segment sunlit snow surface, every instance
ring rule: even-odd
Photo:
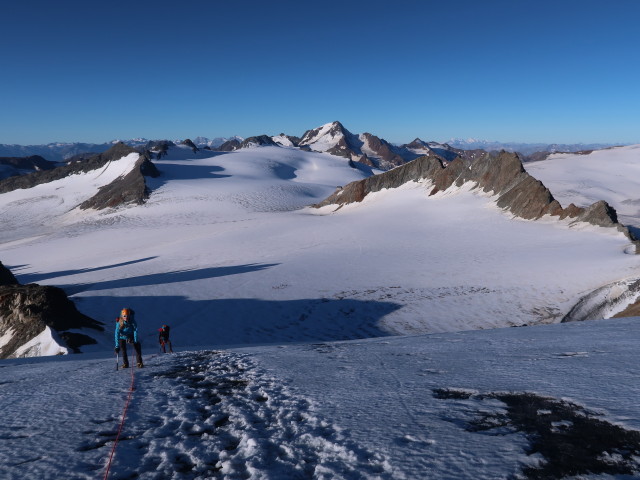
[[[0,478],[98,478],[102,475],[130,382],[129,371],[115,371],[112,353],[113,319],[124,305],[136,309],[147,367],[139,372],[128,423],[116,456],[112,478],[505,478],[520,471],[522,461],[533,466],[543,460],[524,454],[528,440],[522,432],[494,435],[469,432],[464,427],[479,411],[502,412],[502,402],[482,397],[496,391],[532,391],[545,396],[568,399],[603,414],[606,420],[637,429],[638,330],[635,319],[454,333],[458,331],[559,321],[581,297],[609,283],[640,277],[640,257],[628,254],[630,241],[616,230],[545,219],[533,222],[516,219],[496,207],[491,197],[465,187],[429,197],[430,185],[412,182],[396,190],[379,192],[341,210],[304,208],[363,175],[338,157],[289,148],[263,147],[222,154],[176,150],[157,164],[163,175],[149,182],[152,192],[147,204],[97,212],[72,208],[133,166],[134,158],[113,162],[101,173],[0,195],[0,247],[0,259],[24,283],[34,282],[64,287],[81,311],[106,323],[106,333],[81,356],[6,361],[0,364],[0,406],[5,414],[0,432]],[[156,356],[157,327],[169,323],[178,355]],[[467,401],[435,398],[437,388],[476,392]],[[570,181],[572,170],[552,172],[552,159],[544,166],[551,181]],[[638,161],[637,151],[630,148],[618,160]],[[601,162],[604,189],[605,172],[615,168],[615,162]]]
[[[596,151],[585,155],[573,154],[554,154],[544,161],[526,163],[525,168],[529,173],[543,182],[551,191],[556,199],[565,207],[572,202],[578,206],[586,206],[600,200],[604,200],[614,207],[622,223],[640,229],[640,145],[627,146]]]

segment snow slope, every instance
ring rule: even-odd
[[[434,478],[445,480],[527,478],[566,478],[558,473],[572,465],[532,451],[536,438],[511,417],[507,403],[490,396],[504,394],[521,395],[533,405],[540,400],[547,402],[530,413],[531,419],[551,429],[544,440],[557,450],[585,446],[591,439],[588,433],[581,442],[578,422],[586,422],[597,438],[607,439],[610,452],[586,451],[598,464],[591,474],[578,470],[570,478],[593,479],[640,478],[640,443],[622,440],[640,429],[637,405],[640,326],[638,319],[619,319],[580,323],[341,342],[182,352],[174,355],[146,355],[146,368],[133,371],[135,388],[108,478],[171,479],[401,479]],[[13,412],[0,424],[0,476],[4,479],[103,478],[131,383],[131,370],[115,371],[114,360],[103,354],[3,361],[0,365],[0,410]],[[525,476],[525,468],[546,466],[557,473],[534,477]],[[483,420],[489,423],[484,431],[471,428]],[[602,474],[615,472],[613,465],[625,467],[617,476]]]
[[[640,144],[595,151],[586,155],[576,154],[555,154],[543,161],[525,163],[525,168],[533,176],[542,181],[564,207],[571,203],[581,206],[586,206],[598,200],[605,200],[616,209],[621,223],[640,229]]]
[[[0,234],[0,241],[7,239],[22,241],[32,236],[45,235],[60,228],[69,223],[74,223],[77,216],[74,210],[77,206],[97,193],[100,187],[107,185],[117,178],[124,176],[130,172],[139,158],[139,154],[133,153],[117,161],[110,162],[101,169],[85,173],[81,173],[48,183],[38,185],[29,189],[20,189],[5,193],[0,196],[0,222],[3,228]]]

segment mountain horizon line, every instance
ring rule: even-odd
[[[237,139],[241,141],[251,137],[264,135],[274,137],[286,134],[282,132],[276,135],[262,134],[245,137],[238,135],[209,137],[204,135],[188,136],[184,138],[169,137],[159,138],[134,137],[128,138],[116,138],[103,142],[81,141],[55,141],[43,143],[0,143],[0,147],[46,147],[76,145],[111,145],[121,142],[129,144],[142,144],[152,141],[165,141],[180,142],[191,139],[197,146],[212,143],[221,144],[228,140]],[[585,146],[590,147],[595,145],[604,147],[629,145],[633,143],[625,142],[568,142],[522,141],[506,141],[474,137],[451,137],[446,140],[427,140],[430,142],[434,142],[460,148],[464,145],[479,149],[478,145],[502,145],[509,146],[513,145],[534,146]],[[409,142],[389,142],[390,144],[398,146],[409,144],[417,140],[424,141],[420,136]],[[337,124],[346,129],[341,121],[336,120],[314,128],[320,128]],[[293,134],[286,136],[298,137]],[[303,136],[310,130],[306,130]],[[371,134],[371,132],[362,132]]]

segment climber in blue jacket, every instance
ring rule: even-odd
[[[120,316],[117,320],[115,331],[115,352],[118,353],[122,350],[123,356],[123,361],[122,368],[128,368],[129,366],[126,344],[131,343],[133,344],[136,355],[137,367],[142,369],[143,365],[141,350],[141,345],[138,339],[137,325],[134,318],[134,311],[129,308],[123,308],[121,312]]]

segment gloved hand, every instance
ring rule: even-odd
[[[127,339],[127,343],[132,344],[134,343],[132,338],[128,338],[130,339]]]
[[[115,347],[115,353],[119,353],[120,349],[119,347]]]

